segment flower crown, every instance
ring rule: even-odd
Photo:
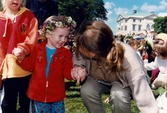
[[[40,39],[45,40],[46,40],[46,32],[50,32],[49,33],[58,27],[61,28],[68,27],[70,30],[69,37],[67,37],[71,40],[73,39],[74,35],[73,35],[75,31],[76,23],[70,16],[54,16],[55,18],[50,19],[46,20],[40,28],[39,32],[40,38]]]

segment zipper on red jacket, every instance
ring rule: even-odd
[[[48,80],[46,80],[46,89],[45,102],[46,102],[48,90]]]
[[[46,82],[46,89],[45,102],[46,102],[48,90],[48,82],[50,70],[52,69],[52,65],[54,56],[56,53],[54,53],[51,59],[50,66],[48,74],[48,78],[45,79],[47,79]]]

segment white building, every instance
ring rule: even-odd
[[[145,13],[137,12],[137,10],[134,10],[134,13],[130,15],[119,15],[117,19],[116,34],[117,35],[134,35],[132,36],[136,35],[136,36],[143,30],[147,30],[148,33],[151,29],[154,29],[153,26],[154,23],[153,20],[158,17],[157,15],[152,12],[153,13]]]

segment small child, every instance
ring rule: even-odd
[[[64,16],[49,16],[44,22],[42,27],[39,32],[41,37],[44,41],[41,43],[36,45],[34,49],[29,56],[21,61],[18,60],[17,62],[22,68],[31,72],[32,72],[32,77],[30,80],[29,87],[27,93],[28,97],[31,99],[30,106],[30,112],[33,113],[40,113],[44,112],[53,113],[65,113],[64,103],[63,99],[65,98],[65,85],[64,78],[68,79],[69,80],[73,80],[71,76],[72,62],[72,54],[69,50],[64,47],[64,44],[67,42],[68,38],[72,36],[72,32],[73,32],[76,25],[75,21],[70,17]],[[16,48],[13,52],[18,52]]]

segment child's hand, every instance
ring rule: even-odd
[[[22,50],[19,48],[14,48],[12,52],[13,52],[13,53],[16,57],[18,61],[22,61],[24,59],[25,55],[24,55]]]
[[[78,66],[79,67],[74,67],[71,71],[72,78],[75,80],[77,80],[77,85],[79,85],[81,80],[82,82],[86,77],[87,75],[86,68],[85,68]]]
[[[21,53],[21,49],[19,48],[14,48],[12,52],[13,52],[13,53],[16,57],[20,55]]]

